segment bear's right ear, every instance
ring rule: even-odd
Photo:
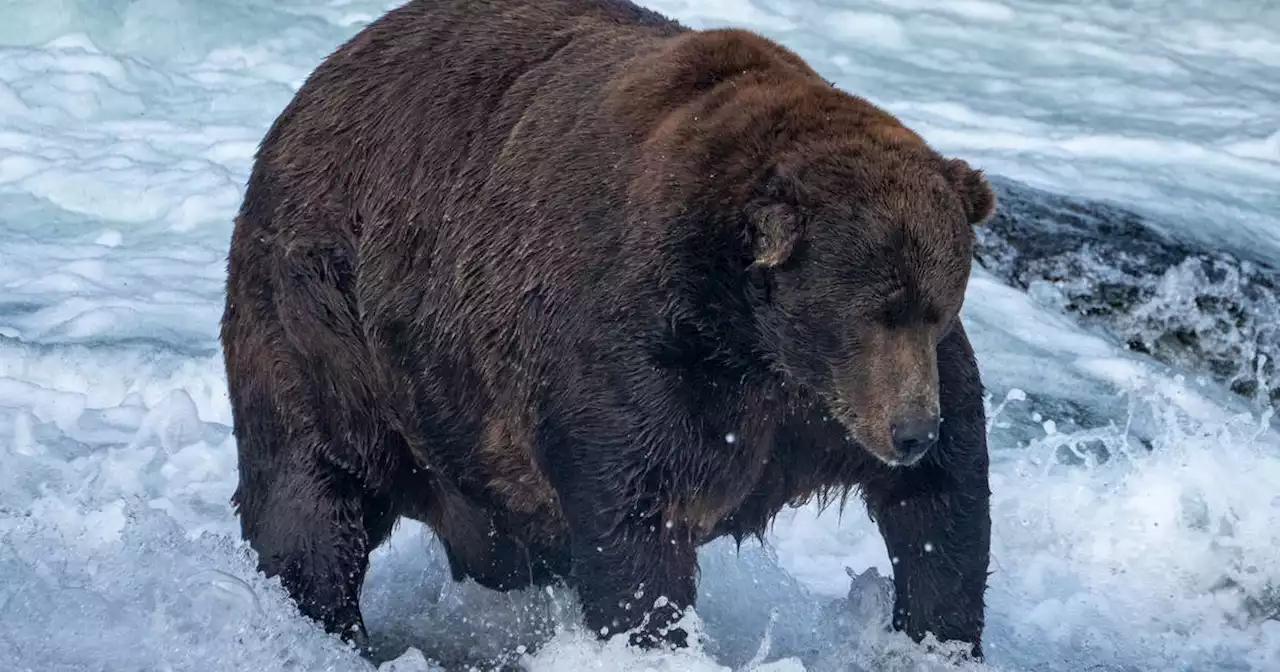
[[[748,215],[752,228],[753,251],[755,255],[754,268],[771,268],[781,265],[789,259],[801,237],[801,232],[798,215],[794,206],[787,203],[775,202],[759,205],[750,209]]]
[[[749,234],[755,259],[751,268],[772,268],[782,265],[790,258],[803,234],[799,213],[784,183],[784,178],[774,170],[762,182],[758,197],[747,206],[746,214],[750,227]]]

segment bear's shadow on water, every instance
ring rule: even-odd
[[[581,617],[567,587],[563,585],[504,593],[488,590],[469,581],[460,583],[452,581],[440,546],[431,533],[418,524],[405,521],[389,542],[373,554],[361,604],[374,650],[372,660],[378,663],[396,658],[412,646],[444,668],[517,669],[523,653],[543,646],[558,630],[578,628]],[[886,623],[892,597],[891,579],[867,574],[874,604],[865,617],[845,598],[814,596],[778,565],[769,547],[754,539],[744,540],[740,548],[730,539],[721,539],[700,550],[699,601],[697,613],[703,624],[706,652],[719,663],[738,670],[752,661],[768,635],[766,662],[796,656],[808,669],[823,668],[822,660],[830,657],[833,640],[842,648],[850,646],[851,628],[860,629],[849,617],[865,619],[867,628],[875,628],[877,620]]]

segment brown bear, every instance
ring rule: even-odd
[[[860,491],[894,560],[895,626],[919,640],[926,632],[981,647],[990,532],[987,450],[980,374],[960,320],[976,226],[992,214],[995,200],[983,176],[960,160],[942,157],[890,114],[829,84],[792,51],[743,30],[693,30],[622,0],[414,0],[366,26],[315,70],[264,137],[235,223],[222,333],[240,470],[234,504],[264,573],[279,577],[303,612],[357,645],[366,639],[358,602],[369,556],[402,515],[425,522],[442,542],[455,578],[502,590],[564,580],[577,589],[588,628],[645,646],[686,640],[672,619],[695,602],[696,547],[718,537],[761,535],[782,506]]]

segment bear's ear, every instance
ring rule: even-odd
[[[752,250],[755,257],[752,268],[773,268],[784,264],[791,256],[803,233],[799,214],[789,182],[782,174],[780,168],[775,166],[758,183],[755,197],[747,206],[745,214],[749,225],[747,235],[752,244]]]
[[[755,205],[749,208],[748,215],[752,228],[751,235],[755,260],[752,266],[756,268],[773,268],[785,263],[791,256],[802,235],[798,213],[792,204],[783,202],[769,202]]]
[[[960,159],[949,159],[946,163],[946,174],[957,190],[965,206],[967,219],[970,224],[976,226],[982,225],[993,216],[996,206],[996,198],[985,178],[982,171],[971,168],[968,163]]]

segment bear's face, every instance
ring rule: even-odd
[[[813,391],[861,446],[885,464],[914,465],[936,441],[941,423],[936,347],[957,321],[970,271],[974,226],[990,217],[995,200],[982,176],[960,161],[867,161],[848,154],[778,169],[748,210],[757,268],[764,269],[768,291],[758,317],[776,368],[788,379]]]

